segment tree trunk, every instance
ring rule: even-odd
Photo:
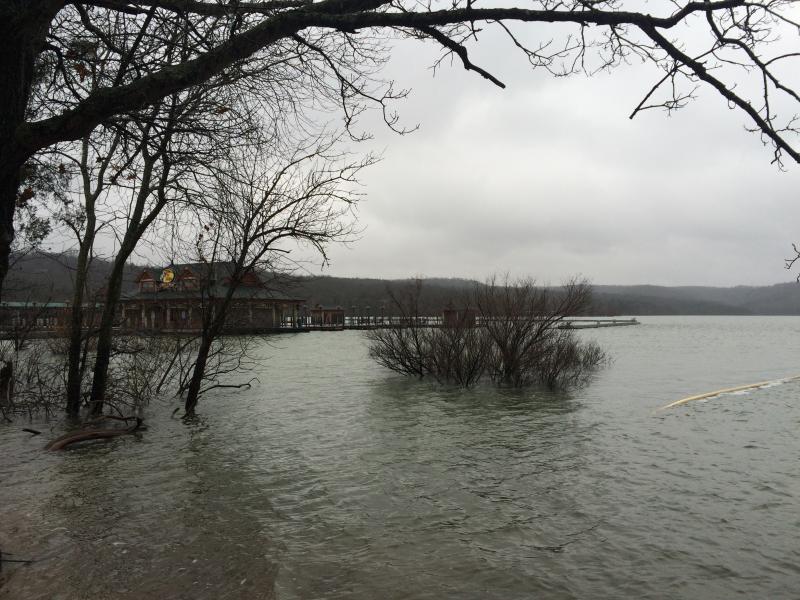
[[[85,239],[82,244],[79,251],[70,317],[71,317],[69,336],[67,386],[67,415],[77,417],[80,407],[82,376],[81,370],[82,356],[83,309],[84,293],[87,283],[88,255],[94,239]],[[91,223],[91,230],[86,230],[92,232],[95,224]],[[87,237],[93,238],[92,233],[87,233]]]
[[[96,236],[96,220],[95,203],[103,186],[98,185],[96,193],[92,191],[90,174],[88,166],[89,156],[89,139],[84,139],[82,144],[81,159],[81,166],[86,217],[83,237],[78,236],[79,248],[73,294],[68,355],[67,392],[67,414],[73,417],[77,416],[80,408],[81,392],[84,369],[85,351],[82,347],[84,313],[83,306],[85,294],[87,290],[89,262]],[[91,320],[88,324],[87,341],[93,324]],[[90,320],[94,318],[94,307],[89,313]],[[101,170],[100,179],[104,176]]]
[[[77,281],[70,315],[71,319],[69,333],[68,358],[67,381],[66,389],[67,399],[66,412],[71,417],[77,417],[80,409],[81,389],[80,362],[81,357],[82,325],[83,316],[82,303],[82,294],[78,294]]]
[[[3,10],[0,14],[0,79],[3,83],[0,87],[0,103],[3,113],[0,123],[0,300],[2,296],[2,289],[8,272],[11,250],[14,239],[14,212],[21,179],[20,170],[26,158],[15,138],[17,127],[23,123],[30,84],[29,59],[18,33],[11,30],[11,23],[4,18]]]
[[[33,81],[35,60],[42,48],[50,21],[63,3],[56,0],[3,0],[0,5],[0,103],[3,112],[0,121],[0,299],[9,267],[9,261],[14,239],[14,213],[21,180],[21,168],[31,154],[17,142],[16,129],[25,122],[27,106]]]
[[[210,323],[204,328],[196,360],[185,403],[185,415],[193,415],[198,401],[202,382],[206,371],[207,361],[213,343],[222,332],[234,291],[238,285],[236,278],[230,285],[225,297],[219,305],[214,305],[213,299],[211,300],[210,315]]]
[[[192,375],[185,402],[185,411],[186,415],[193,415],[197,404],[211,346],[216,336],[213,336],[204,332],[196,359]]]
[[[91,415],[97,415],[102,414],[106,391],[113,338],[113,327],[123,283],[124,268],[129,252],[125,252],[121,249],[115,260],[108,282],[101,319],[98,331],[97,349],[93,375],[92,387],[90,400],[92,408]]]
[[[21,165],[12,161],[7,161],[4,150],[0,148],[0,300],[2,300],[2,295],[7,274],[8,274],[10,257],[14,238],[14,207],[19,185],[19,169]],[[6,136],[5,132],[0,132],[0,139],[4,140],[0,145],[5,145]],[[5,103],[0,93],[0,107]]]

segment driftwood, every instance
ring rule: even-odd
[[[34,429],[28,428],[22,428],[22,431],[25,432],[29,433],[33,435],[39,435],[43,432]]]
[[[72,431],[57,438],[48,443],[45,447],[46,450],[61,450],[74,443],[86,441],[111,438],[129,434],[134,432],[139,429],[142,423],[142,418],[134,417],[117,420],[131,420],[135,419],[135,424],[126,428],[97,428]]]

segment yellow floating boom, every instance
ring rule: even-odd
[[[708,398],[727,393],[731,393],[751,389],[757,388],[771,384],[783,383],[800,379],[800,375],[791,377],[739,386],[735,387],[722,389],[702,394],[690,396],[676,401],[659,408],[658,410],[663,410],[688,403],[689,402]]]

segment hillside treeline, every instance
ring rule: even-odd
[[[673,287],[647,285],[627,286],[594,285],[592,303],[586,313],[596,316],[643,315],[800,315],[800,283],[791,282],[768,286],[719,287],[695,286]],[[281,293],[306,300],[307,305],[341,306],[349,314],[375,315],[390,314],[390,287],[403,287],[414,279],[390,280],[374,278],[350,278],[322,276],[294,278],[281,284]],[[70,254],[36,253],[16,260],[9,279],[7,300],[68,301],[71,295],[75,256]],[[427,278],[419,304],[429,314],[438,314],[447,303],[459,304],[477,282],[467,279]],[[110,263],[96,258],[91,269],[92,286],[100,290],[110,269]],[[132,291],[136,276],[144,266],[131,264],[125,273],[125,288]]]

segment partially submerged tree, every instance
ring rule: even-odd
[[[499,28],[535,68],[544,68],[558,75],[607,69],[635,60],[654,65],[653,83],[631,116],[651,107],[681,108],[699,85],[711,88],[730,105],[744,112],[752,129],[773,149],[776,162],[786,156],[799,163],[797,107],[800,98],[797,91],[797,17],[795,0],[724,0],[664,2],[647,12],[617,0],[558,2],[538,0],[533,4],[480,8],[471,0],[436,5],[377,0],[257,0],[226,3],[198,0],[3,0],[0,4],[0,66],[4,82],[0,94],[5,117],[0,122],[0,286],[5,278],[14,230],[14,208],[20,192],[21,169],[35,154],[56,143],[83,138],[97,127],[191,87],[206,84],[225,85],[231,71],[251,66],[258,71],[269,65],[292,65],[322,92],[338,92],[348,125],[366,104],[378,103],[390,125],[395,122],[385,103],[399,95],[390,84],[378,89],[370,83],[388,54],[380,39],[390,32],[402,37],[431,40],[466,67],[502,88],[502,81],[471,61],[467,46],[479,40],[483,27]],[[182,19],[187,51],[174,57],[140,51],[159,39],[164,25]],[[113,61],[125,67],[101,89],[87,90],[80,84],[98,60]],[[130,24],[131,35],[110,38],[97,28],[98,20]],[[297,85],[282,95],[286,103],[319,107],[319,98],[303,92],[299,101],[292,95],[302,87]],[[528,44],[518,23],[541,23],[545,37]],[[277,85],[278,97],[286,90]]]
[[[192,375],[186,392],[185,409],[187,414],[193,414],[203,387],[207,363],[217,340],[224,331],[239,297],[249,292],[248,276],[257,271],[273,279],[285,276],[293,270],[288,254],[299,244],[312,248],[324,263],[327,259],[327,248],[331,243],[347,241],[353,232],[353,206],[359,197],[355,188],[358,172],[373,162],[372,156],[355,162],[338,150],[338,139],[322,136],[281,153],[272,140],[239,148],[218,164],[209,186],[195,198],[189,208],[203,226],[197,234],[196,249],[199,259],[208,266],[207,283],[200,290],[203,297],[202,327]],[[223,275],[225,280],[225,286],[217,285]],[[224,267],[226,271],[221,275],[215,272]],[[260,285],[265,285],[262,279],[253,279]]]
[[[398,327],[370,330],[366,335],[370,343],[370,356],[380,364],[402,374],[423,377],[430,376],[440,381],[468,387],[487,375],[497,385],[519,387],[541,383],[553,388],[579,383],[605,360],[605,354],[597,345],[579,340],[572,330],[564,328],[564,319],[582,313],[590,306],[591,290],[586,281],[572,280],[557,288],[539,287],[530,280],[513,281],[507,277],[502,280],[493,277],[484,285],[477,285],[471,297],[460,299],[460,310],[445,315],[439,327],[432,327],[427,319],[415,313],[413,318],[402,318]],[[415,287],[406,294],[404,303],[397,293],[392,294],[394,308],[405,314],[416,310],[422,284],[418,281]]]
[[[210,170],[214,155],[210,149],[216,144],[224,144],[213,124],[204,118],[210,105],[217,104],[212,90],[193,88],[189,93],[177,94],[158,104],[146,118],[139,117],[128,124],[136,132],[135,141],[125,163],[128,171],[127,186],[121,181],[116,185],[126,187],[127,200],[120,221],[124,224],[117,232],[118,244],[103,299],[103,310],[98,327],[98,338],[91,393],[92,410],[97,414],[102,412],[112,347],[113,328],[121,293],[125,266],[142,238],[168,205],[184,198],[191,188],[192,182]],[[222,128],[228,132],[228,123]]]
[[[506,276],[501,279],[493,277],[483,286],[476,287],[475,302],[487,335],[492,340],[494,356],[491,362],[491,377],[502,385],[521,386],[542,379],[543,365],[553,361],[560,356],[566,359],[567,355],[560,346],[571,341],[571,335],[558,329],[564,319],[582,314],[591,305],[591,287],[586,281],[574,279],[557,288],[538,286],[531,279],[513,280]],[[555,382],[558,378],[549,377]]]
[[[389,312],[397,315],[390,319],[390,325],[396,322],[398,326],[368,330],[365,335],[370,342],[369,355],[380,364],[399,373],[422,378],[433,373],[435,361],[431,358],[432,346],[429,328],[420,307],[423,284],[422,280],[416,278],[412,283],[399,290],[391,288],[387,290],[390,300]]]
[[[76,198],[65,195],[62,202],[54,208],[54,220],[66,228],[77,246],[76,266],[73,275],[73,290],[69,313],[68,339],[66,351],[67,365],[66,398],[67,413],[77,415],[83,391],[83,383],[88,354],[88,345],[92,335],[92,326],[97,306],[95,290],[91,288],[89,273],[94,251],[95,238],[102,227],[108,223],[98,222],[98,205],[108,193],[121,173],[119,169],[107,179],[107,174],[118,155],[117,149],[122,139],[118,131],[107,136],[102,129],[98,134],[84,138],[69,151],[65,148],[56,153],[62,160],[64,171],[77,171],[75,194]],[[90,307],[84,306],[88,300]]]
[[[90,332],[97,337],[90,396],[93,414],[102,413],[113,352],[113,333],[126,263],[152,226],[162,217],[166,208],[177,203],[203,208],[208,219],[231,226],[231,210],[239,217],[246,207],[203,197],[227,173],[233,173],[245,155],[265,150],[265,138],[275,141],[275,130],[280,130],[281,100],[269,104],[274,95],[269,86],[297,86],[283,73],[282,59],[274,63],[245,66],[229,72],[225,83],[211,82],[169,95],[150,107],[121,116],[97,129],[76,145],[63,144],[48,154],[76,168],[78,201],[65,201],[58,216],[76,238],[78,254],[68,356],[67,412],[74,417],[78,412],[83,390],[86,341]],[[202,34],[186,32],[190,24],[180,18],[160,21],[159,36],[152,39],[142,34],[151,21],[118,22],[107,18],[92,20],[91,37],[83,40],[72,23],[71,46],[94,57],[62,94],[66,103],[81,95],[82,88],[92,90],[123,79],[133,63],[113,48],[112,39],[124,45],[135,39],[130,51],[159,58],[135,67],[142,71],[169,63],[192,48],[188,38]],[[322,170],[318,181],[309,181],[309,195],[290,201],[277,213],[268,212],[280,203],[274,196],[253,206],[266,212],[253,221],[262,225],[275,220],[271,236],[255,230],[243,250],[247,255],[260,242],[267,248],[283,238],[291,226],[291,237],[322,245],[323,232],[317,225],[324,222],[331,240],[337,237],[336,213],[321,198],[333,191],[332,180],[323,180]],[[105,282],[96,331],[87,331],[84,307],[88,269],[97,233],[103,226],[114,235],[115,249],[111,272]],[[293,156],[271,183],[277,196],[285,193],[286,180],[296,176],[300,164],[323,158],[331,162],[333,142],[317,147],[310,157],[301,155],[310,148],[278,149],[275,142],[267,149],[273,158],[262,160],[264,168],[276,167],[280,154]],[[339,181],[353,177],[362,164],[342,166]],[[200,344],[200,358],[209,351],[206,342]],[[264,108],[264,100],[271,109],[280,109],[277,115]],[[240,226],[233,233],[251,235]],[[263,85],[268,91],[250,89],[254,85]],[[197,392],[193,387],[188,394],[192,398]],[[288,219],[281,230],[279,220]],[[224,250],[234,251],[229,243]]]
[[[67,413],[77,416],[84,379],[85,354],[80,345],[90,334],[84,309],[88,272],[96,237],[103,227],[111,234],[115,249],[111,271],[100,299],[90,298],[93,311],[101,300],[96,356],[91,383],[91,396],[96,414],[102,411],[112,346],[112,335],[125,265],[147,231],[169,203],[183,197],[189,184],[209,170],[209,165],[231,144],[239,144],[233,134],[247,135],[255,127],[251,109],[244,105],[231,87],[205,84],[164,97],[147,108],[122,115],[89,133],[78,144],[61,144],[43,154],[64,173],[75,173],[73,195],[64,195],[62,204],[54,208],[56,218],[76,240],[77,252],[68,355]],[[139,76],[186,56],[194,42],[185,19],[132,21],[115,19],[103,12],[90,21],[64,19],[57,47],[78,60],[75,74],[64,71],[64,64],[50,65],[64,78],[64,89],[50,90],[42,102],[58,100],[65,104],[123,80],[133,68]],[[152,57],[136,63],[136,56]],[[154,27],[149,35],[143,35],[147,27]]]

